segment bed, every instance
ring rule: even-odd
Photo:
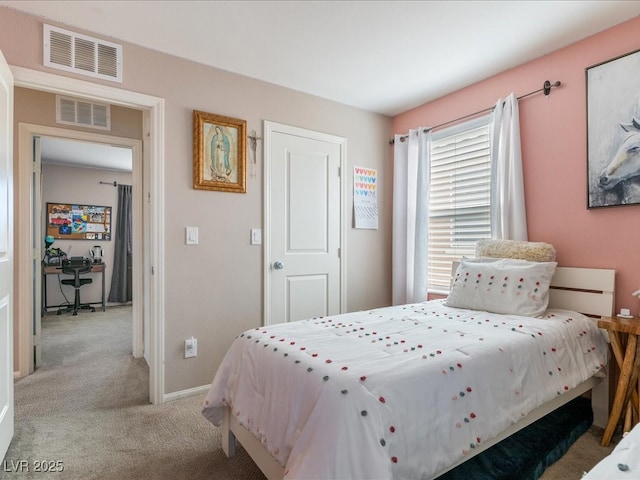
[[[602,460],[592,469],[581,478],[585,480],[618,480],[627,478],[632,479],[640,478],[640,424],[638,424],[625,435],[610,454]]]
[[[491,271],[504,274],[502,261],[511,267],[520,260],[498,259],[468,259],[455,268],[457,277],[448,299],[384,308],[256,328],[238,336],[227,353],[204,400],[203,413],[213,424],[223,427],[223,451],[232,457],[237,439],[269,479],[296,478],[423,478],[435,478],[565,403],[591,389],[595,424],[605,426],[607,415],[606,365],[609,357],[605,335],[590,317],[613,314],[614,270],[553,267],[545,289],[529,271],[508,270],[508,278],[492,278]],[[535,307],[545,306],[537,316],[479,310],[474,302],[482,302],[503,289],[512,305],[526,289]],[[464,309],[454,297],[462,283],[468,290],[481,291]],[[518,308],[518,314],[532,305],[525,300]]]

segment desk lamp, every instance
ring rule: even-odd
[[[54,242],[55,240],[53,236],[54,235],[47,235],[45,238],[45,252],[43,258],[43,262],[46,258],[49,253],[49,249]]]

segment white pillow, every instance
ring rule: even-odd
[[[485,311],[504,314],[513,314],[534,317],[541,316],[547,309],[549,297],[548,292],[550,283],[557,267],[557,262],[531,262],[526,260],[485,258],[473,259],[463,258],[458,266],[450,293],[445,303],[449,306],[453,307]]]

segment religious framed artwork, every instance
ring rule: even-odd
[[[193,185],[194,189],[242,193],[246,193],[246,121],[229,117],[193,110]]]
[[[594,208],[640,204],[640,50],[632,52],[586,68],[587,118],[587,208]]]

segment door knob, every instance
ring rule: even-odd
[[[284,268],[284,264],[280,261],[277,261],[273,263],[273,268],[276,270],[280,270]]]

